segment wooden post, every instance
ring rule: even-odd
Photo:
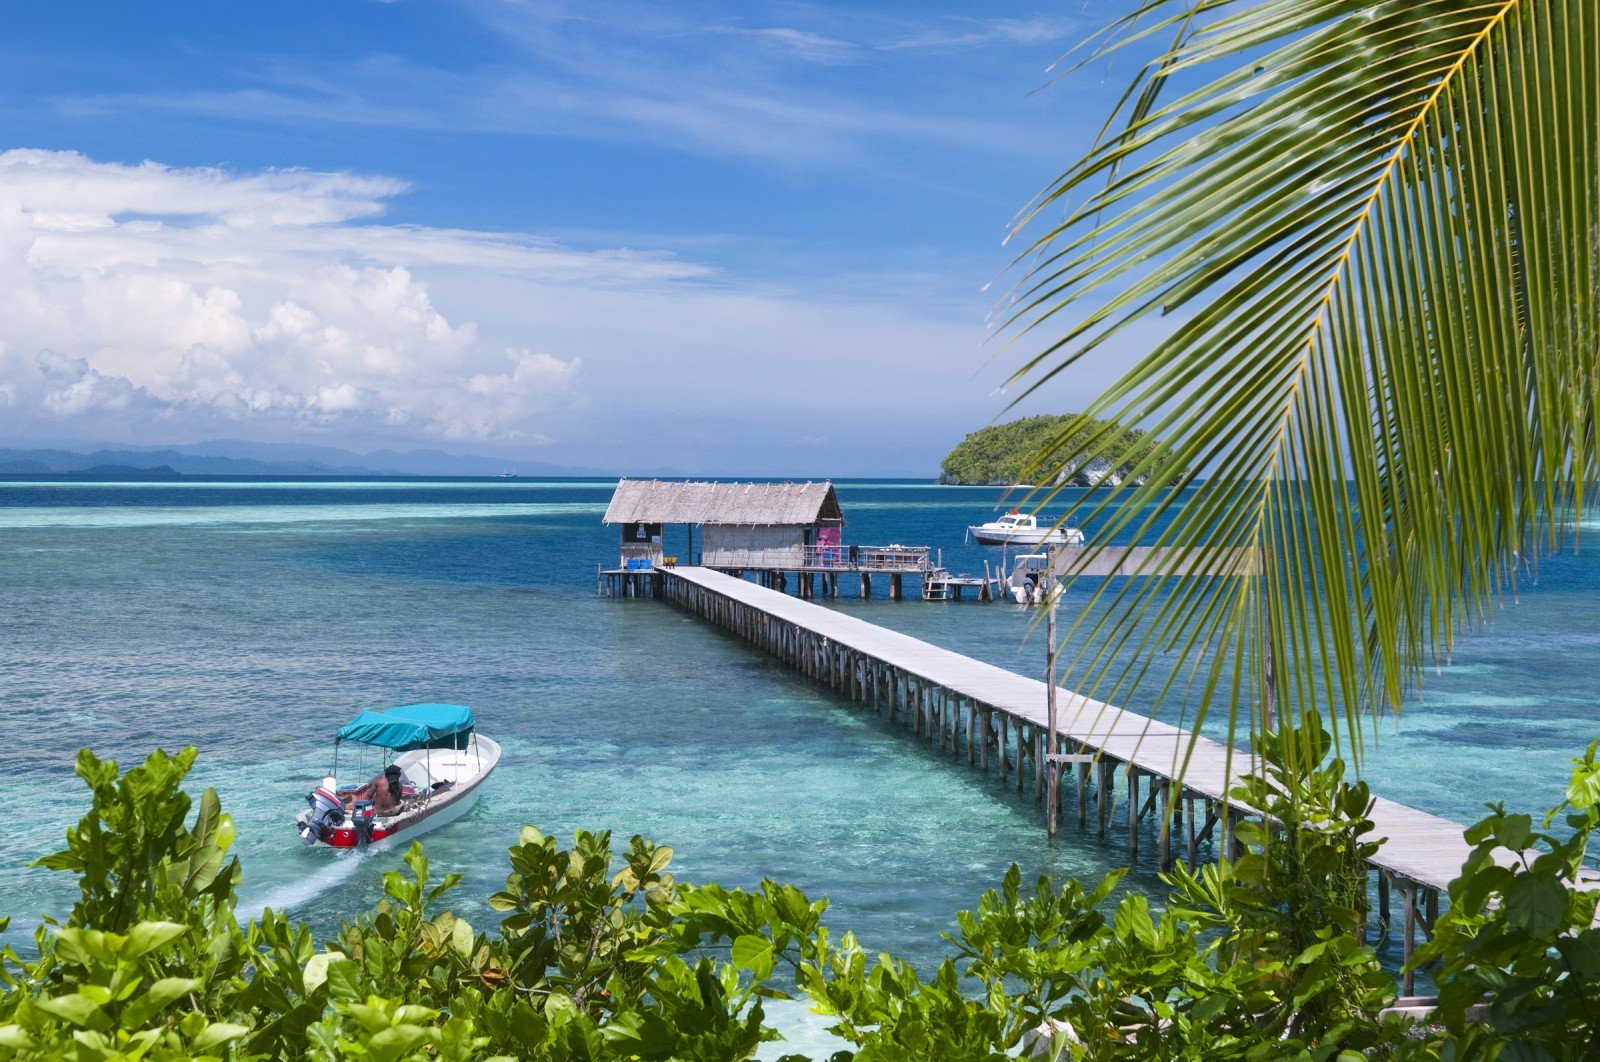
[[[1078,808],[1078,824],[1080,829],[1086,827],[1087,819],[1090,763],[1081,761],[1077,766]]]
[[[1186,862],[1191,871],[1197,866],[1197,840],[1195,826],[1195,816],[1192,797],[1185,797],[1185,801],[1189,806],[1189,814],[1185,816],[1187,828]]]
[[[1404,911],[1403,946],[1403,960],[1405,967],[1402,976],[1402,995],[1412,995],[1414,987],[1414,971],[1409,967],[1414,948],[1414,937],[1417,908],[1416,886],[1408,883],[1401,887]]]
[[[1057,631],[1056,627],[1058,596],[1053,590],[1053,564],[1050,570],[1051,583],[1047,621],[1046,703],[1047,711],[1047,736],[1045,746],[1045,758],[1053,765],[1048,772],[1046,800],[1047,808],[1047,837],[1054,838],[1058,828],[1059,790],[1059,773],[1054,767],[1052,758],[1059,752],[1056,669],[1057,665]]]
[[[1170,826],[1171,822],[1171,782],[1163,778],[1155,782],[1159,799],[1158,813],[1160,817],[1158,840],[1158,868],[1164,872],[1169,869],[1171,850]]]
[[[868,600],[871,596],[871,574],[864,571],[860,573],[860,596],[862,600]]]
[[[965,719],[966,735],[966,760],[969,767],[975,763],[975,737],[977,706],[969,699],[966,703]]]
[[[1139,792],[1139,771],[1130,763],[1126,769],[1128,796],[1128,818],[1130,862],[1136,861],[1138,855],[1140,807]]]
[[[1115,765],[1112,761],[1102,758],[1098,766],[1098,774],[1096,791],[1097,835],[1104,838],[1108,828],[1110,816],[1110,803],[1114,796],[1112,790]]]
[[[1051,796],[1055,795],[1053,789],[1048,783],[1046,777],[1046,759],[1044,753],[1045,735],[1035,729],[1032,738],[1032,747],[1030,751],[1033,761],[1034,792],[1036,803],[1045,795],[1047,789],[1051,790]]]

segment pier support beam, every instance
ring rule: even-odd
[[[968,763],[987,773],[993,755],[998,786],[1024,791],[1029,771],[1034,775],[1035,799],[1053,800],[1052,811],[1062,811],[1059,786],[1072,766],[1078,790],[1078,822],[1087,832],[1090,787],[1094,789],[1096,835],[1106,837],[1113,822],[1121,766],[1126,777],[1128,846],[1136,859],[1145,817],[1159,816],[1152,836],[1160,869],[1167,869],[1179,855],[1197,869],[1202,841],[1210,843],[1205,856],[1237,858],[1242,848],[1236,833],[1237,815],[1259,818],[1258,812],[1233,806],[1223,797],[1186,789],[1168,773],[1173,769],[1151,755],[1124,751],[1130,762],[1113,761],[1094,731],[1076,730],[1070,723],[1058,749],[1047,748],[1046,722],[1036,705],[1047,700],[1046,687],[923,643],[840,616],[836,611],[805,606],[700,568],[651,572],[599,571],[596,590],[622,597],[660,596],[761,648],[810,679],[874,709],[905,729],[960,760],[963,742]],[[1419,926],[1423,940],[1432,934],[1448,878],[1427,868],[1418,876],[1374,859],[1378,875],[1375,920],[1398,932],[1406,961],[1415,955]],[[837,593],[837,573],[792,571],[803,597],[815,597],[815,575],[823,575],[824,594]],[[751,568],[758,581],[783,586],[788,578],[782,571]],[[1460,832],[1442,828],[1427,835],[1441,849],[1445,832],[1453,843]],[[863,598],[871,596],[871,573],[859,572]],[[891,596],[900,597],[902,577],[891,572]],[[1402,912],[1391,912],[1394,889],[1399,888]],[[1403,975],[1403,992],[1412,992],[1415,977]]]

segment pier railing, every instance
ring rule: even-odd
[[[752,570],[852,572],[925,573],[933,568],[931,547],[894,545],[872,546],[834,544],[796,546],[779,549],[757,549],[745,550],[720,548],[704,552],[697,562],[714,568],[728,570]]]
[[[923,572],[930,569],[931,548],[895,545],[881,546],[840,545],[810,545],[802,547],[803,567],[810,569],[829,571],[848,571]]]

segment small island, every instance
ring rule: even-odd
[[[1031,460],[1078,417],[1071,413],[1058,415],[1038,415],[989,426],[968,434],[941,462],[940,484],[1010,486],[1018,483]],[[1136,466],[1160,446],[1160,442],[1139,429],[1118,429],[1095,458],[1067,470],[1059,479],[1067,485],[1094,486],[1104,482],[1115,485],[1128,476]],[[1092,420],[1085,422],[1098,432],[1107,422]]]

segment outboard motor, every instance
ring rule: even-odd
[[[356,835],[357,847],[362,847],[372,842],[373,821],[375,812],[373,801],[369,799],[354,801],[351,812],[351,817]]]
[[[331,780],[325,780],[324,784],[312,790],[306,797],[311,809],[302,829],[302,839],[307,846],[312,846],[323,840],[344,819],[344,804],[334,791]]]

